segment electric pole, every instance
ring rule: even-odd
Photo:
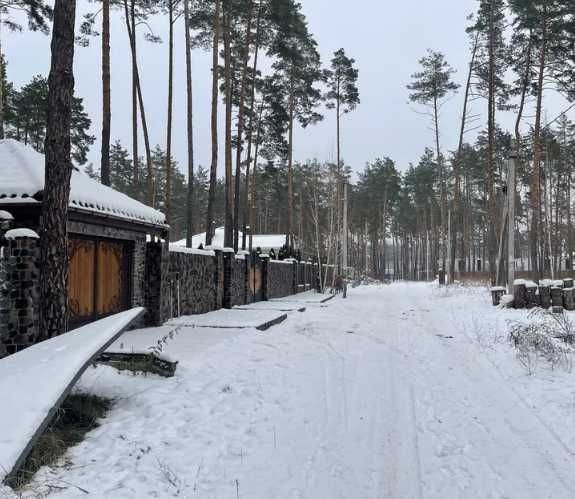
[[[347,179],[345,178],[343,187],[344,191],[343,221],[342,240],[342,272],[345,277],[348,264],[348,200],[348,188]]]
[[[513,291],[513,285],[515,278],[515,200],[516,184],[515,177],[517,154],[517,144],[513,140],[511,148],[512,152],[509,159],[508,166],[507,191],[508,207],[508,266],[508,291],[511,295]]]

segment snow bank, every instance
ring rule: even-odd
[[[35,345],[15,354],[0,360],[0,399],[3,405],[0,414],[0,484],[8,473],[21,464],[27,445],[51,418],[54,408],[94,357],[110,344],[118,335],[124,329],[143,312],[144,308],[137,308],[112,316]]]

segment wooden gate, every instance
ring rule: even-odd
[[[129,308],[129,295],[130,283],[129,274],[130,262],[129,243],[100,239],[69,238],[69,275],[68,279],[69,323],[72,327],[95,320],[102,317],[120,312]]]
[[[252,261],[252,264],[249,269],[249,277],[248,281],[250,294],[253,302],[262,301],[263,299],[263,281],[262,283],[263,275],[262,264],[261,259],[257,258]]]

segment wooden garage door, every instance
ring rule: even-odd
[[[76,238],[71,238],[69,250],[69,267],[68,288],[70,317],[69,322],[73,326],[128,309],[129,285],[129,269],[130,263],[127,243],[107,240],[96,240]]]

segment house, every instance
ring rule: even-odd
[[[276,234],[270,235],[253,235],[252,247],[254,251],[259,248],[264,253],[268,253],[273,249],[276,256],[279,252],[279,251],[286,243],[286,235]],[[217,249],[222,249],[224,246],[224,227],[218,227],[215,231],[212,241],[211,247]],[[192,248],[206,247],[206,232],[192,236]],[[177,247],[186,247],[186,239],[172,243],[172,246]],[[240,248],[242,243],[243,234],[240,230],[239,234]],[[249,236],[248,236],[246,245],[249,245]]]
[[[137,306],[144,305],[145,286],[146,242],[151,239],[167,239],[168,233],[165,217],[162,213],[97,182],[75,168],[72,174],[68,219],[69,247],[69,327],[73,328],[84,323]],[[13,215],[12,227],[39,230],[44,184],[45,159],[43,155],[15,140],[0,140],[0,209]]]

